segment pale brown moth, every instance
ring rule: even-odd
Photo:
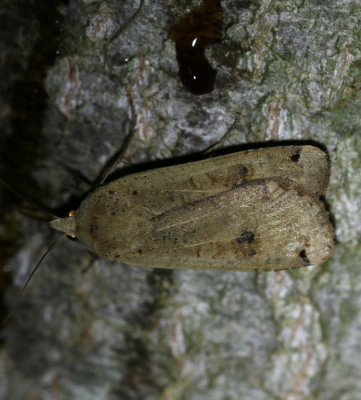
[[[312,146],[283,146],[250,150],[190,163],[152,170],[123,177],[98,188],[83,201],[74,216],[53,220],[50,225],[56,229],[78,238],[90,251],[103,258],[138,266],[158,268],[256,271],[281,270],[325,262],[333,252],[334,246],[333,230],[323,204],[319,198],[327,186],[329,171],[328,159],[324,151]]]

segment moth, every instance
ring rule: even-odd
[[[141,172],[126,176],[99,187],[86,198],[73,216],[52,220],[51,227],[78,238],[90,251],[103,258],[138,266],[157,268],[227,270],[246,271],[274,271],[323,263],[329,258],[334,249],[334,234],[327,212],[320,198],[327,186],[329,174],[329,165],[327,155],[317,147],[305,145],[270,147],[239,152],[195,162]]]

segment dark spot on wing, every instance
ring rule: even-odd
[[[240,164],[238,168],[238,176],[236,176],[236,178],[235,182],[232,183],[232,188],[235,188],[246,181],[247,181],[247,174],[249,174],[249,171],[247,167],[241,164]]]
[[[311,264],[311,263],[307,256],[306,251],[307,250],[303,250],[299,252],[299,257],[303,259],[302,260],[308,265]]]
[[[236,238],[236,242],[238,243],[247,242],[249,243],[253,241],[254,239],[254,233],[251,231],[247,231],[243,233],[238,237]]]
[[[235,240],[237,244],[237,248],[245,258],[254,257],[252,256],[256,255],[256,251],[255,250],[251,248],[251,243],[254,241],[255,237],[254,233],[251,231],[245,231],[245,232],[235,239]]]
[[[89,229],[90,234],[93,236],[94,234],[98,229],[98,225],[93,222],[92,222]]]
[[[300,157],[300,155],[301,149],[297,149],[297,150],[290,158],[291,161],[297,163],[299,161]]]
[[[248,168],[246,166],[242,165],[241,164],[239,169],[241,178],[244,178],[248,173]]]

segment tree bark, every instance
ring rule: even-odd
[[[200,4],[196,1],[124,1],[58,0],[43,2],[17,0],[0,4],[2,66],[0,83],[1,177],[26,198],[62,216],[79,203],[113,161],[128,135],[130,139],[118,175],[189,159],[221,140],[219,147],[240,150],[268,143],[312,143],[327,149],[331,166],[330,186],[325,195],[335,227],[337,246],[334,254],[327,264],[288,271],[263,273],[202,271],[152,270],[96,259],[78,242],[63,240],[45,259],[15,312],[0,333],[3,340],[0,352],[0,399],[107,399],[268,400],[361,399],[361,371],[358,360],[361,348],[361,245],[361,116],[361,62],[360,1],[223,0],[223,41],[207,46],[205,56],[217,72],[213,92],[198,97],[183,87],[179,78],[175,47],[169,33],[179,17]],[[44,222],[25,215],[23,206],[1,187],[1,266],[12,271],[12,285],[7,288],[6,303],[10,310],[24,281],[50,243],[58,236]]]

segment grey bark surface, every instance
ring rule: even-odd
[[[132,135],[120,173],[149,167],[148,163],[199,153],[221,139],[223,148],[243,149],[248,144],[298,142],[316,143],[328,150],[331,166],[330,184],[325,196],[335,225],[337,243],[334,255],[325,265],[272,273],[150,270],[96,259],[78,242],[63,240],[46,258],[13,316],[1,330],[0,367],[0,400],[48,399],[107,400],[119,399],[256,400],[361,400],[361,369],[358,362],[361,351],[361,51],[361,1],[273,0],[222,0],[224,19],[223,42],[207,48],[207,57],[217,72],[214,92],[203,96],[191,95],[180,83],[174,45],[168,34],[177,17],[200,3],[196,1],[112,1],[70,0],[66,3],[51,2],[37,14],[38,2],[2,1],[0,31],[1,77],[0,110],[1,176],[26,198],[52,210],[64,210],[79,203],[120,148],[128,133]],[[5,293],[10,308],[32,268],[57,235],[46,223],[24,215],[19,204],[11,206],[6,188],[1,187],[1,266],[12,271],[13,284]],[[45,62],[37,58],[45,49],[49,52]],[[41,88],[43,93],[33,112],[33,105]],[[19,106],[23,95],[27,103]]]

